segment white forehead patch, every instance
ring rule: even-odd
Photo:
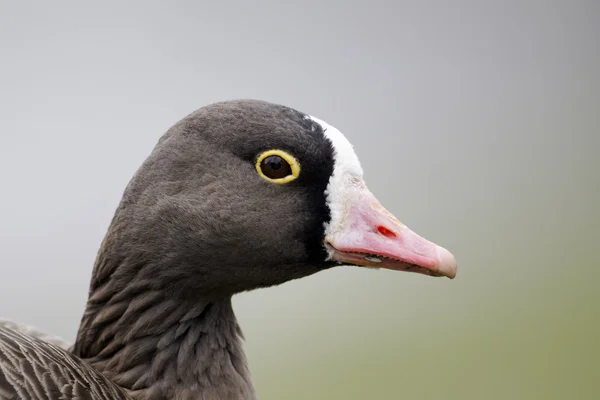
[[[325,192],[327,204],[330,210],[331,216],[331,220],[325,224],[325,236],[331,235],[341,229],[343,224],[344,219],[345,205],[348,193],[350,187],[363,184],[363,171],[358,158],[354,150],[352,145],[344,135],[336,128],[317,118],[312,116],[306,116],[310,119],[317,123],[322,127],[325,136],[332,144],[334,152],[334,165],[333,172]]]
[[[337,171],[343,175],[351,175],[360,179],[362,178],[363,173],[361,165],[352,145],[344,135],[338,129],[315,117],[309,115],[309,118],[320,125],[324,131],[324,135],[332,143],[334,151],[334,177]]]

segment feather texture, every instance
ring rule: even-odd
[[[66,341],[61,338],[42,331],[37,328],[23,324],[15,322],[10,320],[0,319],[0,327],[5,327],[28,335],[41,340],[52,344],[65,350],[70,350],[73,344]]]
[[[133,399],[124,390],[109,380],[84,361],[78,358],[59,346],[23,332],[9,328],[4,323],[0,328],[0,400],[128,400]]]

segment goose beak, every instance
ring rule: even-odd
[[[340,263],[361,266],[413,272],[438,277],[443,276],[453,279],[457,272],[457,263],[454,256],[446,249],[420,236],[403,224],[393,215],[385,209],[363,183],[348,185],[339,220],[326,235],[325,246],[329,254],[330,259]]]

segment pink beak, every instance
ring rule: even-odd
[[[411,230],[385,209],[364,184],[350,186],[343,207],[342,219],[334,230],[326,235],[325,244],[332,259],[341,263],[396,270],[415,272],[432,276],[445,276],[452,279],[456,276],[457,268],[457,263],[454,257],[448,250],[425,239]]]

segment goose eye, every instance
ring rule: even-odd
[[[264,175],[271,179],[280,179],[285,177],[291,174],[291,168],[289,164],[284,159],[279,156],[269,156],[262,161],[261,165],[261,169]]]
[[[256,163],[256,169],[259,175],[264,179],[272,183],[285,184],[295,179],[299,176],[300,168],[298,161],[290,154],[281,150],[270,150],[260,154]]]

